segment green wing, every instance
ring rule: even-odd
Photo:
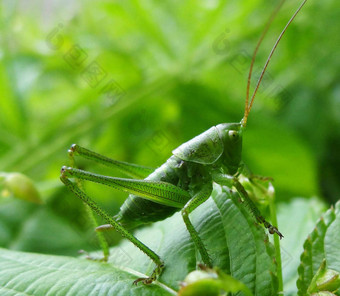
[[[223,152],[224,145],[220,135],[219,136],[218,129],[214,126],[208,130],[185,143],[180,146],[171,152],[182,160],[203,164],[211,164],[215,162],[219,158]]]

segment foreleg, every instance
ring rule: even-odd
[[[214,174],[213,175],[213,179],[216,183],[230,187],[235,187],[238,192],[241,196],[244,201],[247,205],[257,221],[258,222],[264,225],[268,230],[270,234],[274,234],[275,233],[279,235],[280,239],[284,237],[283,236],[278,230],[275,226],[271,225],[268,221],[265,220],[261,213],[253,202],[250,198],[247,192],[240,182],[238,180],[236,177],[224,174],[216,173]]]

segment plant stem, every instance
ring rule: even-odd
[[[282,262],[281,258],[280,241],[279,236],[275,235],[272,237],[274,238],[275,256],[277,265],[277,269],[278,287],[279,293],[283,291],[283,287],[282,268]],[[274,226],[278,227],[276,211],[275,204],[275,192],[274,188],[270,182],[269,185],[269,201],[270,215],[271,221]]]

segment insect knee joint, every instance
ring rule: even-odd
[[[75,156],[74,155],[77,151],[79,146],[76,144],[72,144],[68,151],[69,156],[71,157]]]
[[[61,175],[60,177],[64,179],[69,177],[72,176],[72,168],[70,167],[64,166],[61,168],[61,172],[60,170]]]

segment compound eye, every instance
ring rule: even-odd
[[[232,139],[237,139],[239,134],[237,131],[233,130],[229,130],[228,132],[228,136]]]

